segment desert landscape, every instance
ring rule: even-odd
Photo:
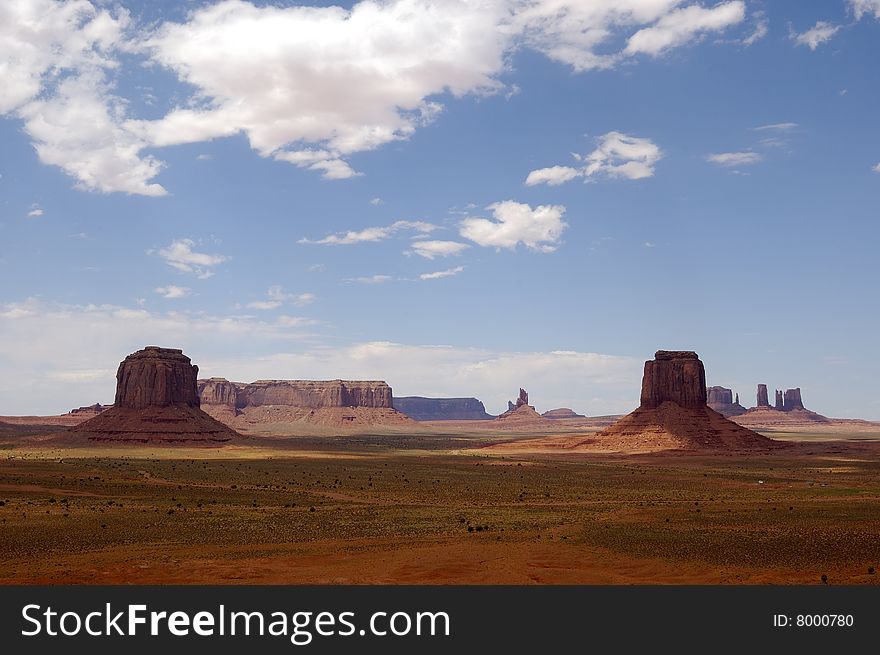
[[[115,404],[87,406],[58,417],[0,417],[0,582],[5,584],[342,583],[369,584],[876,584],[880,559],[880,423],[831,419],[805,409],[799,389],[781,393],[776,407],[769,406],[765,384],[759,387],[756,407],[726,418],[711,406],[739,405],[727,392],[707,389],[704,365],[694,352],[660,351],[645,366],[639,407],[627,416],[586,417],[566,408],[539,415],[523,388],[501,416],[491,418],[477,398],[417,399],[408,404],[424,421],[406,415],[385,382],[266,380],[241,384],[218,378],[198,380],[198,368],[179,350],[150,346],[125,358],[118,368]]]

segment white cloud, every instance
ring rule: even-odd
[[[283,304],[279,301],[254,301],[246,305],[247,308],[261,310],[271,310],[279,308]]]
[[[746,46],[752,45],[766,36],[769,31],[769,20],[765,17],[763,12],[759,11],[754,13],[754,15],[757,19],[754,30],[750,35],[742,39],[741,43]]]
[[[764,158],[762,154],[750,151],[744,151],[740,152],[731,152],[711,154],[706,157],[707,161],[714,164],[727,167],[731,167],[756,164]]]
[[[872,167],[872,170],[875,172],[880,173],[880,163],[877,163],[876,165]]]
[[[792,122],[784,122],[780,123],[768,124],[750,128],[754,131],[789,131],[798,127],[798,123]]]
[[[44,216],[44,210],[37,205],[35,203],[30,210],[27,215],[28,218],[36,218]]]
[[[165,287],[156,287],[155,292],[167,299],[178,299],[190,295],[191,290],[186,287],[182,287],[174,285],[169,285]]]
[[[201,253],[192,250],[196,243],[189,238],[174,240],[168,247],[157,250],[157,254],[170,266],[182,272],[193,273],[203,279],[213,275],[212,268],[228,260],[225,255]],[[148,251],[149,255],[154,251]]]
[[[297,306],[303,306],[312,302],[317,298],[313,293],[304,293],[296,294],[287,292],[279,285],[272,285],[267,291],[267,300],[257,301],[246,304],[248,308],[260,310],[272,310],[280,308],[286,302],[290,302]]]
[[[662,158],[663,154],[659,147],[649,139],[631,136],[615,131],[611,131],[598,138],[598,147],[586,156],[574,155],[575,159],[584,164],[580,168],[575,168],[564,166],[556,166],[531,171],[524,182],[528,186],[534,186],[539,184],[558,185],[579,177],[589,178],[593,176],[602,175],[614,178],[619,177],[635,180],[653,176],[655,164]]]
[[[135,127],[155,145],[169,145],[245,133],[258,154],[322,172],[326,178],[340,179],[357,175],[345,158],[409,136],[421,125],[435,117],[441,106],[427,98],[447,90],[457,96],[501,88],[493,76],[502,70],[510,37],[498,29],[503,3],[456,0],[440,3],[417,0],[393,0],[385,3],[357,2],[352,8],[296,6],[255,6],[247,2],[229,0],[196,9],[182,23],[164,23],[142,43],[153,59],[196,88],[202,106],[179,106],[158,121],[142,121]]]
[[[419,221],[405,221],[401,220],[386,226],[370,227],[357,231],[349,231],[345,233],[332,234],[318,240],[300,239],[296,243],[305,244],[336,245],[349,245],[366,242],[377,242],[388,238],[398,231],[407,230],[412,230],[421,234],[425,234],[437,229],[436,225]]]
[[[460,222],[460,235],[482,246],[499,248],[514,249],[521,243],[528,248],[546,253],[555,251],[567,224],[561,219],[565,212],[565,207],[557,205],[552,206],[542,205],[533,209],[527,204],[510,200],[493,204],[486,207],[493,213],[493,219],[479,218],[466,218]]]
[[[855,16],[856,20],[860,20],[863,16],[873,14],[875,18],[880,19],[880,0],[848,0],[848,3]]]
[[[348,283],[367,284],[382,284],[390,281],[394,278],[388,275],[376,274],[377,275],[348,278],[344,278],[343,281]]]
[[[412,252],[418,255],[432,260],[437,257],[446,257],[460,254],[471,246],[459,242],[438,240],[431,240],[427,241],[416,241],[411,243]]]
[[[658,55],[670,48],[687,44],[707,32],[723,30],[742,21],[746,12],[742,1],[725,2],[707,9],[695,4],[681,9],[682,0],[620,0],[613,2],[578,0],[517,0],[511,3],[515,9],[509,21],[511,33],[521,33],[526,44],[555,60],[570,65],[577,71],[612,67],[641,52]],[[628,43],[623,50],[615,51],[615,44],[623,39]]]
[[[694,5],[671,11],[662,16],[654,25],[640,30],[630,37],[624,52],[629,55],[641,53],[657,56],[671,48],[680,46],[707,32],[717,32],[742,22],[745,17],[745,3],[738,0],[725,2],[710,8]]]
[[[798,45],[807,45],[811,50],[815,51],[819,45],[828,41],[840,30],[841,26],[832,24],[825,21],[818,21],[812,28],[802,33],[791,32],[791,39]]]
[[[450,269],[427,273],[419,275],[419,280],[426,280],[439,279],[454,276],[464,271],[465,267],[459,266]]]
[[[557,186],[576,178],[584,175],[583,170],[565,166],[556,165],[551,167],[531,171],[527,177],[525,184],[528,186],[533,186],[539,184],[547,184],[551,186]]]
[[[7,0],[0,4],[0,69],[3,79],[3,92],[0,96],[0,113],[20,118],[41,162],[59,167],[77,180],[77,186],[83,189],[103,192],[120,192],[156,196],[165,194],[164,187],[150,181],[161,170],[161,162],[140,154],[147,142],[125,129],[126,101],[115,96],[106,72],[119,68],[116,52],[123,44],[130,21],[127,11],[100,9],[86,0]]]
[[[382,198],[378,197],[374,197],[368,202],[372,205],[375,206],[379,206],[384,204],[384,202]]]
[[[681,0],[393,0],[356,2],[349,10],[334,6],[259,6],[243,0],[223,0],[198,5],[179,20],[148,24],[133,20],[124,8],[105,9],[106,0],[6,0],[0,4],[0,64],[4,81],[0,113],[21,119],[42,163],[60,167],[85,190],[159,196],[167,193],[155,180],[164,164],[145,150],[244,134],[257,154],[318,172],[329,180],[360,176],[350,163],[352,156],[410,137],[417,129],[437,118],[447,98],[503,92],[508,97],[519,89],[499,82],[514,52],[526,46],[579,70],[612,67],[639,53],[657,55],[743,21],[744,3],[737,0],[707,8]],[[130,98],[124,85],[115,82],[143,66],[163,66],[193,91],[156,120],[132,115],[132,108],[144,99],[155,106],[159,102],[137,85]]]

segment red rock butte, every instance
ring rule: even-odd
[[[647,450],[658,446],[681,449],[741,449],[770,448],[775,442],[729,420],[707,406],[707,392],[704,366],[694,351],[664,351],[656,351],[655,359],[645,362],[640,407],[597,435],[598,438],[619,439],[642,444]]]
[[[237,433],[201,410],[197,386],[198,369],[181,350],[149,346],[128,356],[120,363],[117,373],[117,385],[114,406],[62,434],[60,439],[93,442],[217,445],[230,442],[239,437]]]

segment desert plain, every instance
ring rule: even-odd
[[[0,427],[0,583],[7,584],[289,584],[642,584],[877,584],[880,564],[880,425],[846,422],[762,431],[775,440],[772,448],[747,453],[678,449],[659,442],[617,443],[596,436],[611,420],[573,419],[535,425],[501,425],[496,421],[442,421],[344,430],[314,426],[297,434],[272,434],[271,424],[231,445],[190,447],[138,445],[69,444],[55,438],[65,426],[22,424]]]

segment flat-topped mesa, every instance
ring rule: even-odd
[[[436,398],[412,396],[406,397],[393,397],[393,405],[395,409],[418,421],[451,420],[485,420],[495,418],[486,412],[484,404],[478,399],[473,397],[461,398]]]
[[[148,346],[143,349],[127,356],[120,364],[117,373],[117,387],[114,406],[119,408],[142,409],[149,407],[166,407],[174,405],[199,408],[199,399],[197,385],[198,367],[191,364],[190,358],[183,355],[183,350]]]
[[[774,408],[777,410],[784,411],[784,399],[783,392],[777,389],[775,392],[775,401]]]
[[[710,408],[727,417],[738,415],[748,411],[739,402],[739,398],[738,394],[734,395],[731,389],[719,386],[708,387],[707,394],[707,403]]]
[[[412,423],[411,419],[394,408],[391,388],[385,381],[313,380],[259,380],[250,383],[232,382],[222,378],[211,378],[197,381],[202,408],[217,419],[235,427],[250,430],[259,425],[305,423],[334,427]]]
[[[773,441],[732,422],[707,405],[708,392],[705,381],[705,369],[695,352],[687,351],[657,351],[654,359],[645,363],[640,406],[607,428],[597,433],[596,437],[610,444],[618,444],[625,449],[643,449],[647,451],[661,449],[742,449],[749,450],[772,447]],[[723,399],[725,406],[733,406],[730,389],[715,387],[712,394],[713,399]]]
[[[789,412],[797,409],[804,410],[805,408],[802,401],[800,388],[794,388],[785,390],[783,400],[783,411]]]
[[[757,407],[770,407],[767,386],[766,384],[757,384]]]
[[[707,393],[705,371],[702,363],[694,351],[662,351],[655,352],[655,359],[645,362],[640,406],[647,409],[659,407],[663,402],[673,402],[684,408],[697,409],[707,407]]]
[[[733,404],[733,393],[731,389],[726,388],[719,386],[713,386],[707,388],[707,402],[709,405],[716,404],[723,404],[728,405]]]
[[[250,383],[231,382],[223,378],[211,378],[198,381],[198,392],[203,405],[224,406],[234,410],[240,410],[247,407],[282,406],[316,409],[339,407],[393,408],[392,388],[383,381],[356,381],[338,380],[320,381],[298,380],[260,380]]]
[[[216,445],[235,441],[239,438],[238,434],[200,409],[197,381],[198,369],[181,350],[149,346],[128,356],[120,363],[117,374],[117,386],[114,406],[69,430],[58,438],[115,443],[138,443]]]

